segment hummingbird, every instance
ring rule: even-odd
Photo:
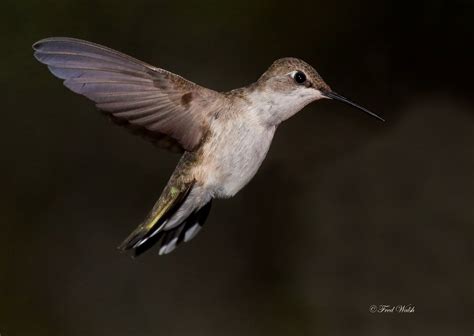
[[[198,85],[172,72],[153,66],[127,55],[99,44],[73,38],[54,37],[41,40],[33,44],[34,56],[40,62],[46,65],[52,74],[61,79],[67,88],[93,101],[97,108],[117,123],[146,138],[159,147],[183,154],[157,202],[141,224],[117,247],[122,251],[131,250],[136,257],[157,244],[159,255],[171,253],[181,243],[190,241],[202,228],[211,208],[212,200],[218,198],[230,198],[242,189],[255,175],[266,156],[278,125],[298,112],[310,103],[322,99],[333,99],[349,104],[383,121],[382,118],[333,91],[312,66],[298,58],[283,58],[276,60],[253,84],[226,92],[219,92]]]

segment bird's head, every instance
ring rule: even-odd
[[[337,100],[351,105],[383,121],[382,118],[336,93],[325,82],[313,67],[301,60],[296,58],[283,58],[275,61],[259,79],[256,92],[255,99],[262,100],[263,105],[269,107],[260,112],[267,121],[273,124],[277,124],[289,118],[299,111],[308,104],[319,99],[325,98]]]

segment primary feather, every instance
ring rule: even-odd
[[[135,130],[140,129],[144,131],[146,136],[165,146],[179,145],[183,150],[191,151],[197,147],[208,129],[211,109],[207,108],[218,99],[220,94],[212,90],[202,87],[168,71],[152,66],[127,55],[103,46],[82,40],[67,38],[48,38],[34,44],[35,56],[39,61],[47,65],[50,71],[59,78],[64,80],[64,85],[74,92],[85,96],[95,102],[97,107],[119,121]]]

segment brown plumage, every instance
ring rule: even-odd
[[[202,87],[168,71],[155,67],[116,51],[90,42],[69,38],[50,38],[34,43],[35,57],[47,66],[54,75],[64,80],[64,85],[74,92],[85,96],[95,102],[97,107],[136,131],[143,129],[148,138],[154,134],[159,145],[165,136],[176,140],[184,150],[191,151],[197,147],[209,126],[210,105],[214,104],[219,98],[219,93]]]
[[[275,61],[257,81],[249,86],[222,93],[205,88],[167,71],[150,65],[114,50],[90,42],[68,38],[48,38],[33,44],[35,58],[46,65],[54,75],[64,80],[64,85],[73,91],[90,99],[116,122],[168,149],[183,151],[183,155],[162,194],[149,214],[119,247],[123,250],[133,249],[138,256],[156,243],[160,244],[159,254],[170,253],[176,246],[193,238],[204,224],[210,209],[212,199],[232,197],[252,179],[266,156],[277,126],[313,101],[324,98],[338,99],[373,114],[332,91],[313,67],[296,58],[286,58]]]

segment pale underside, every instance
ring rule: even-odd
[[[50,38],[38,42],[34,45],[35,57],[49,68],[54,75],[64,80],[64,85],[73,91],[92,100],[98,108],[123,125],[145,136],[161,147],[180,150],[185,152],[163,193],[146,219],[121,246],[122,249],[137,249],[165,232],[160,253],[169,253],[181,241],[191,239],[199,230],[209,211],[212,198],[223,198],[233,196],[254,176],[266,155],[276,127],[262,123],[252,102],[238,95],[223,94],[197,85],[179,76],[152,66],[109,48],[81,40],[66,38]]]

